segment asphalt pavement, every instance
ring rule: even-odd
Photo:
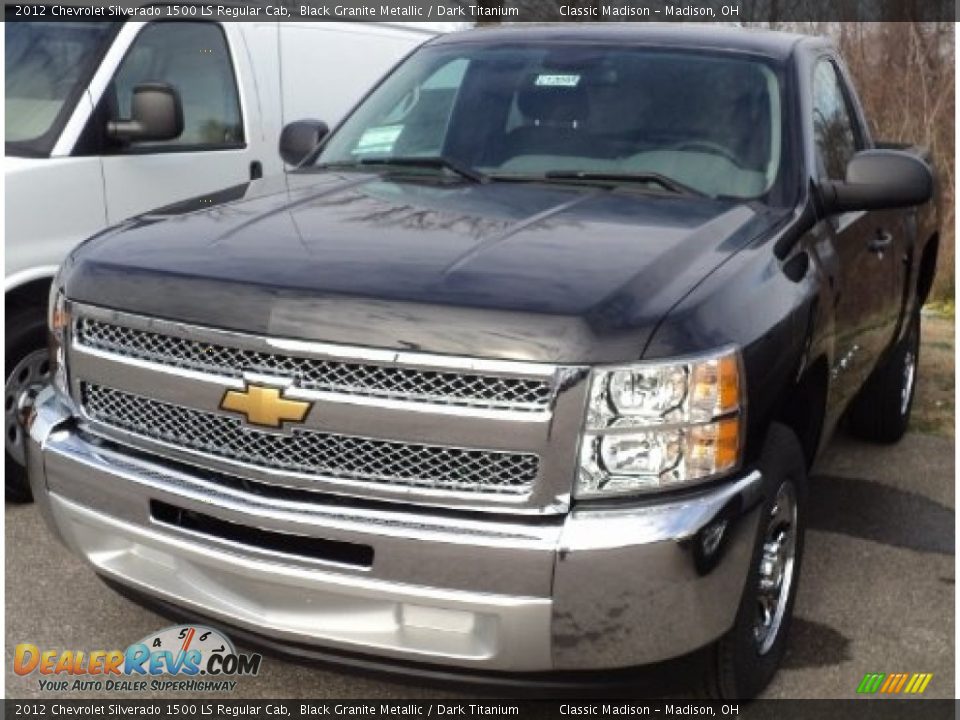
[[[865,673],[921,672],[934,674],[925,696],[954,698],[954,515],[955,503],[954,440],[949,437],[913,433],[896,446],[876,447],[841,437],[835,440],[813,474],[811,486],[810,526],[795,619],[784,667],[765,694],[774,698],[852,698]],[[8,698],[57,697],[57,693],[41,692],[36,675],[21,677],[11,671],[14,645],[30,641],[42,648],[101,650],[119,649],[171,623],[115,594],[50,536],[33,506],[6,506],[6,690]],[[229,699],[312,698],[398,699],[478,697],[477,691],[450,686],[440,689],[293,663],[266,656],[258,677],[242,679]],[[654,697],[662,667],[644,671]],[[59,697],[102,697],[106,694],[73,692]]]

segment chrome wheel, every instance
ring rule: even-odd
[[[5,385],[5,445],[7,454],[21,465],[25,465],[24,437],[21,419],[24,413],[29,410],[38,392],[48,380],[50,375],[50,364],[48,350],[35,350],[24,357],[18,362],[8,376]]]
[[[795,491],[791,482],[784,482],[780,486],[767,518],[760,558],[757,601],[757,612],[753,630],[757,650],[760,655],[766,654],[774,644],[779,634],[793,582],[797,534],[797,505]]]
[[[906,352],[904,358],[903,371],[903,375],[900,395],[901,399],[900,410],[902,416],[907,414],[912,396],[916,375],[916,355],[912,349]]]

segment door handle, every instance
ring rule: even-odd
[[[877,230],[873,238],[868,244],[868,250],[874,253],[881,254],[891,246],[893,239],[892,233],[884,230]]]

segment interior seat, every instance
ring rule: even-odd
[[[589,136],[585,126],[590,114],[590,102],[587,90],[577,77],[574,85],[550,84],[552,78],[563,77],[539,73],[530,76],[518,92],[516,97],[517,107],[523,117],[523,124],[509,132],[505,138],[503,155],[505,160],[522,156],[540,156],[589,155]]]

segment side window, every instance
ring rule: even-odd
[[[235,147],[243,143],[244,137],[237,85],[225,36],[220,25],[207,22],[156,22],[145,27],[136,38],[116,74],[107,94],[115,104],[111,114],[118,118],[129,118],[134,86],[145,82],[158,81],[172,85],[180,93],[184,117],[184,130],[180,137],[170,141],[137,143],[137,149],[152,148],[161,149],[193,146],[216,147]]]
[[[828,179],[837,180],[844,180],[847,164],[858,148],[858,136],[836,67],[829,60],[822,60],[817,63],[813,81],[813,125],[821,176]]]

